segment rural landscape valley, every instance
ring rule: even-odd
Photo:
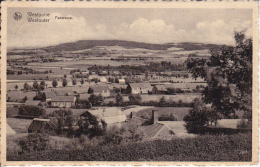
[[[50,23],[27,23],[26,18],[26,12],[35,12],[39,9],[31,9],[23,8],[18,13],[12,9],[8,10],[14,18],[9,18],[7,57],[6,116],[6,161],[133,161],[148,162],[163,161],[182,162],[186,161],[199,162],[203,161],[238,162],[251,162],[253,154],[252,135],[252,73],[253,45],[252,36],[248,35],[252,30],[250,10],[203,10],[199,9],[187,11],[191,12],[186,19],[184,9],[165,10],[155,9],[101,9],[72,9],[67,11],[63,9],[44,9],[44,19],[50,19]],[[69,20],[57,20],[61,15],[68,16]],[[14,30],[17,24],[23,24],[20,29]],[[28,26],[33,32],[23,30]],[[170,14],[176,16],[172,18]]]

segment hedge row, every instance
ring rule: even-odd
[[[182,139],[178,138],[170,140],[157,140],[123,145],[91,146],[81,149],[68,150],[64,149],[60,150],[52,149],[39,152],[32,152],[28,154],[16,155],[7,154],[7,160],[10,161],[251,161],[252,153],[252,137],[251,133],[243,133],[245,134],[225,135],[206,135],[193,138]]]

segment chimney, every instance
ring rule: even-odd
[[[132,113],[131,111],[130,116],[131,119],[135,117],[135,113],[133,111]]]
[[[152,110],[152,124],[156,124],[154,123],[158,122],[158,111],[154,110]]]

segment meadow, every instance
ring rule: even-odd
[[[28,132],[28,128],[32,122],[32,120],[30,119],[23,119],[11,118],[7,118],[7,124],[14,130],[18,133],[26,133]]]

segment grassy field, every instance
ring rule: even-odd
[[[116,145],[112,144],[104,145],[98,145],[94,146],[88,145],[81,148],[76,145],[71,146],[64,149],[60,149],[50,148],[50,149],[38,152],[32,152],[25,154],[18,155],[10,151],[7,152],[7,160],[10,161],[247,161],[247,162],[252,160],[252,133],[243,133],[245,134],[225,135],[206,135],[183,139],[179,138],[175,138],[171,140],[162,140],[148,141],[137,143],[133,143],[122,145]]]
[[[28,128],[29,126],[32,122],[32,120],[28,119],[23,119],[11,118],[7,118],[7,123],[12,129],[18,133],[26,133],[28,132]]]
[[[137,116],[148,115],[150,119],[152,116],[152,110],[154,110],[158,111],[159,116],[161,116],[163,114],[168,114],[166,115],[174,114],[178,116],[178,121],[182,121],[184,116],[187,114],[188,114],[190,108],[186,107],[152,107],[154,108],[149,108],[141,110],[138,113],[137,111]]]

